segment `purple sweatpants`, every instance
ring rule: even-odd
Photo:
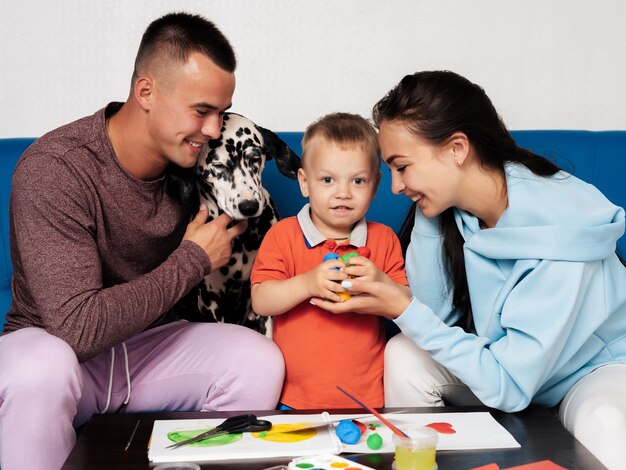
[[[142,332],[126,341],[132,395],[124,411],[130,412],[153,411],[172,411],[274,409],[280,396],[284,373],[283,357],[275,344],[263,336],[244,327],[226,324],[189,323],[180,321]],[[67,343],[39,328],[25,328],[0,337],[0,463],[2,470],[31,469],[60,469],[76,441],[75,427],[85,423],[92,415],[103,411],[107,403],[112,357],[111,351],[107,351],[83,363],[79,363],[74,353]],[[120,344],[115,349],[111,397],[108,412],[115,412],[121,408],[128,393],[124,350]]]

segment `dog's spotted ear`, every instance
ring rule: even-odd
[[[267,150],[267,159],[274,159],[279,170],[282,174],[292,179],[296,179],[298,170],[301,166],[301,161],[297,154],[291,150],[287,144],[274,132],[257,125],[257,127],[263,138],[265,146]]]

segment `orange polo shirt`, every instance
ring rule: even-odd
[[[297,409],[355,407],[354,402],[337,390],[336,385],[353,392],[367,404],[378,407],[384,406],[383,385],[383,358],[385,343],[385,334],[381,317],[354,313],[335,315],[310,304],[308,299],[286,312],[273,317],[273,339],[282,351],[285,360],[286,374],[281,403]],[[297,216],[278,221],[267,233],[259,250],[251,275],[251,283],[255,284],[270,280],[284,280],[308,271],[322,263],[325,254],[335,251],[339,256],[366,245],[371,251],[370,259],[396,283],[408,286],[399,240],[390,228],[381,224],[360,220],[351,233],[350,244],[338,245],[334,240],[326,240],[312,224],[307,205]]]

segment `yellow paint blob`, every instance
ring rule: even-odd
[[[274,424],[269,431],[251,433],[253,437],[273,442],[277,442],[286,443],[303,441],[311,438],[317,434],[317,432],[314,428],[301,429],[297,431],[290,432],[291,429],[298,429],[307,424],[307,423],[291,423],[287,424]]]

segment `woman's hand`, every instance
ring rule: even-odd
[[[341,270],[351,277],[364,281],[376,281],[383,282],[388,276],[384,273],[369,259],[361,256],[349,258],[348,265]]]
[[[342,302],[336,302],[325,300],[321,298],[312,298],[310,302],[323,309],[336,314],[351,312],[376,315],[385,317],[391,319],[397,318],[408,306],[411,301],[410,292],[406,286],[401,286],[397,284],[377,281],[366,281],[359,279],[352,279],[341,282],[348,293],[353,294],[351,298]]]

